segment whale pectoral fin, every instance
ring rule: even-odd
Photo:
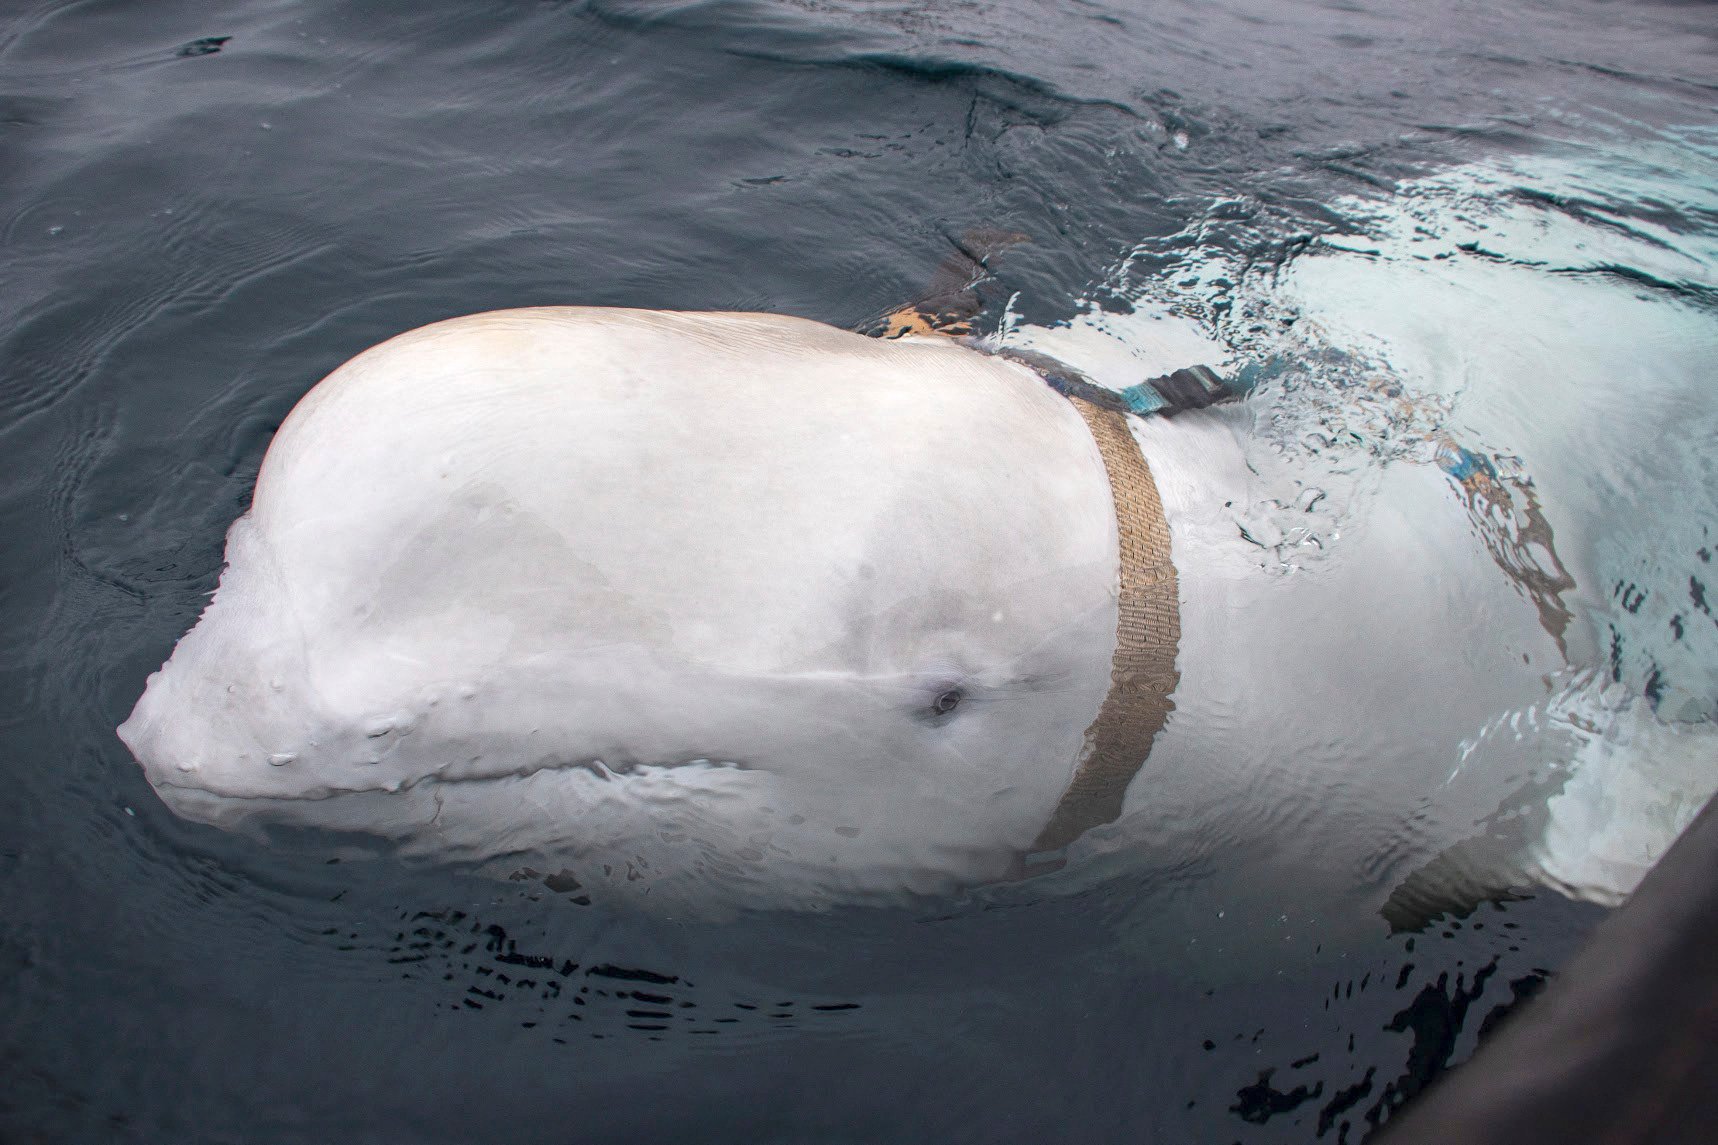
[[[1707,804],[1718,784],[1711,762],[1718,747],[1718,725],[1661,720],[1643,695],[1607,717],[1608,728],[1573,743],[1563,767],[1511,795],[1470,837],[1438,855],[1394,890],[1381,912],[1394,930],[1419,930],[1440,917],[1465,915],[1483,902],[1507,901],[1545,888],[1570,898],[1614,906],[1620,904]]]
[[[982,302],[976,287],[990,276],[988,266],[990,258],[1019,243],[1030,241],[1027,235],[999,229],[981,228],[965,232],[959,240],[951,240],[955,249],[939,265],[925,291],[918,300],[888,313],[875,323],[869,332],[881,338],[891,339],[909,335],[937,335],[960,337],[972,334],[971,320],[982,310]]]
[[[1525,869],[1521,839],[1491,831],[1451,846],[1400,883],[1379,910],[1393,933],[1421,932],[1442,918],[1464,918],[1486,903],[1517,901],[1532,894],[1537,884]]]

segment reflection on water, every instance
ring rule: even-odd
[[[1714,357],[1718,246],[1707,30],[1695,8],[1625,5],[1204,4],[1153,8],[1004,0],[944,9],[748,3],[367,6],[44,5],[0,25],[5,291],[0,322],[6,799],[0,802],[0,1128],[20,1140],[564,1140],[696,1135],[702,1140],[1359,1140],[1558,967],[1602,912],[1548,893],[1433,917],[1487,891],[1476,830],[1542,879],[1585,894],[1639,874],[1641,839],[1666,839],[1712,785],[1709,727],[1718,690]],[[618,917],[540,887],[276,852],[174,819],[156,800],[110,732],[204,602],[272,431],[311,382],[369,343],[455,312],[554,302],[775,310],[857,327],[920,295],[955,238],[976,226],[1025,235],[976,287],[980,327],[1099,326],[1120,363],[1202,354],[1259,373],[1257,394],[1231,414],[1258,494],[1223,520],[1260,580],[1290,584],[1352,570],[1377,507],[1414,488],[1552,647],[1550,662],[1499,669],[1494,692],[1409,751],[1354,711],[1281,711],[1294,759],[1266,750],[1145,778],[1125,816],[1057,877],[909,909],[750,916],[722,925]],[[1248,710],[1220,679],[1180,707],[1225,728]],[[1423,870],[1404,921],[1421,929],[1392,935],[1377,906]],[[1415,600],[1450,589],[1440,564]]]

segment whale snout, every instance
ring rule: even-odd
[[[192,791],[199,800],[212,796],[231,798],[288,798],[311,795],[296,767],[313,751],[308,742],[288,742],[288,737],[266,737],[267,700],[239,682],[198,681],[174,664],[153,675],[129,718],[116,730],[159,795],[176,810]]]
[[[307,686],[303,670],[234,670],[233,664],[204,657],[200,629],[187,637],[172,660],[150,678],[132,713],[116,730],[162,799],[175,809],[206,806],[210,799],[233,801],[304,801],[361,791],[396,791],[420,778],[404,751],[417,722],[412,713],[387,709],[356,717],[333,710]],[[204,616],[218,638],[233,614],[216,606]]]

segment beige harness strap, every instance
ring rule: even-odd
[[[1060,850],[1091,828],[1119,818],[1126,789],[1144,763],[1174,704],[1171,697],[1180,680],[1176,664],[1180,631],[1177,575],[1172,560],[1168,526],[1153,477],[1122,413],[1070,397],[1089,429],[1103,459],[1114,503],[1119,545],[1119,614],[1110,690],[1085,736],[1085,747],[1072,781],[1031,849],[1035,854]]]
[[[1118,625],[1109,692],[1086,732],[1080,760],[1072,780],[1025,858],[1027,873],[1057,864],[1053,855],[1092,828],[1118,819],[1127,789],[1144,764],[1174,705],[1172,697],[1180,679],[1176,664],[1180,634],[1178,580],[1172,560],[1169,529],[1153,477],[1121,409],[1098,403],[1109,395],[1056,361],[1033,353],[1004,349],[994,351],[1031,369],[1068,398],[1087,425],[1100,452],[1111,489],[1118,534],[1119,568]],[[940,306],[949,299],[940,297],[892,312],[884,321],[880,336],[943,334],[953,337],[967,333],[977,297],[969,290],[958,299],[972,304],[972,310]],[[982,262],[971,258],[949,272],[982,271]],[[1210,404],[1209,397],[1190,406]]]

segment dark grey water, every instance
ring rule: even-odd
[[[1323,235],[1354,231],[1405,182],[1482,165],[1562,157],[1577,184],[1599,155],[1643,155],[1675,194],[1564,187],[1533,209],[1653,238],[1682,264],[1609,263],[1606,273],[1695,333],[1655,353],[1699,354],[1713,322],[1715,23],[1709,6],[1618,3],[1097,2],[346,4],[13,4],[0,27],[0,523],[0,775],[0,1136],[17,1141],[1255,1141],[1360,1140],[1557,968],[1602,912],[1546,894],[1411,935],[1325,924],[1301,902],[1294,923],[1243,911],[1213,955],[1167,957],[1199,895],[1117,879],[1040,904],[1011,900],[678,925],[610,915],[537,891],[442,872],[291,857],[172,818],[111,732],[201,608],[274,427],[313,382],[358,350],[422,322],[488,308],[559,303],[780,311],[858,327],[912,296],[967,227],[1003,227],[1030,235],[985,287],[992,309],[1052,322],[1089,301],[1124,309],[1158,283],[1185,282],[1177,305],[1238,347],[1268,328],[1235,300],[1294,265]],[[1696,486],[1678,510],[1689,545],[1645,583],[1683,627],[1701,623],[1695,550],[1712,498]],[[1664,696],[1670,655],[1647,657],[1625,594],[1613,633],[1618,686]],[[1694,709],[1713,697],[1703,652],[1676,679]]]

